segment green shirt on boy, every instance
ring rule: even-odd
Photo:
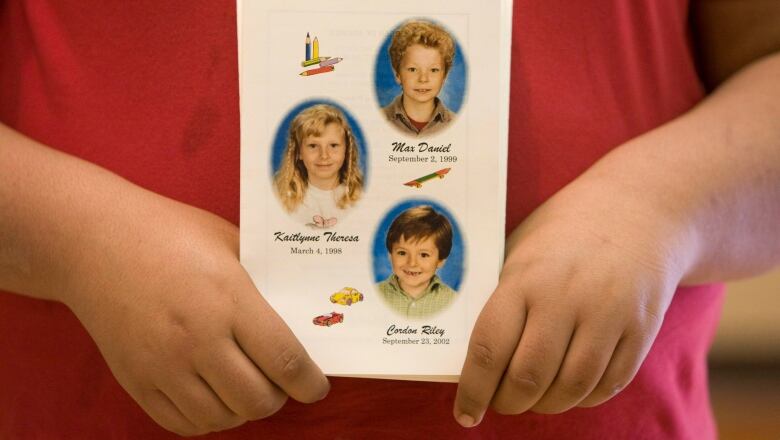
[[[438,275],[434,275],[427,287],[417,299],[411,297],[400,287],[397,276],[393,274],[377,285],[378,289],[381,293],[384,299],[391,309],[404,316],[410,318],[420,318],[430,316],[446,308],[452,301],[457,293],[441,280]]]

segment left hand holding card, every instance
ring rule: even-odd
[[[512,235],[507,244],[507,257],[498,286],[481,313],[472,335],[455,402],[454,415],[461,425],[469,427],[478,424],[488,406],[503,414],[519,414],[529,410],[546,414],[563,412],[575,406],[594,406],[608,400],[630,383],[646,356],[657,334],[682,273],[680,251],[672,237],[679,237],[679,226],[660,217],[660,210],[638,197],[598,183],[575,181],[535,211]]]

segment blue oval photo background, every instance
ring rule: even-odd
[[[375,234],[372,248],[374,276],[376,284],[383,281],[392,274],[392,268],[385,242],[388,230],[394,219],[404,211],[415,206],[428,205],[438,212],[444,215],[451,223],[453,230],[452,248],[444,266],[436,272],[443,281],[457,292],[460,287],[464,273],[464,251],[463,238],[457,222],[451,213],[440,204],[426,199],[411,199],[398,204],[385,214]]]
[[[296,106],[287,114],[278,128],[273,142],[272,151],[272,171],[271,180],[278,170],[279,170],[286,146],[290,125],[293,119],[304,109],[318,104],[326,104],[338,108],[345,116],[352,129],[354,136],[359,144],[358,148],[360,156],[359,161],[360,168],[363,173],[364,182],[363,187],[365,192],[368,183],[367,152],[368,149],[360,126],[352,115],[342,106],[332,101],[321,99],[316,100],[308,100]]]
[[[459,44],[452,33],[448,30],[455,43],[455,56],[444,85],[438,96],[452,112],[458,113],[462,107],[465,97],[467,73],[466,61]],[[401,23],[388,33],[377,55],[375,69],[375,88],[380,107],[385,107],[391,103],[393,99],[402,92],[401,87],[396,81],[389,57],[388,50],[393,34],[402,23]],[[419,19],[435,23],[445,28],[441,23],[425,18]]]

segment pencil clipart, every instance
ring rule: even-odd
[[[335,69],[333,65],[329,66],[321,67],[315,69],[311,69],[300,73],[301,76],[309,76],[324,73],[333,71]]]
[[[327,57],[322,57],[312,58],[312,59],[301,62],[301,66],[304,67],[309,67],[320,63],[320,67],[323,67],[323,62],[328,60],[332,58],[330,57],[325,56]],[[330,64],[334,64],[336,63],[332,63]]]
[[[325,59],[320,62],[320,67],[332,66],[342,61],[344,59],[340,57],[332,58],[327,57],[329,59]]]
[[[331,72],[335,70],[335,65],[344,59],[340,57],[320,56],[320,42],[318,36],[315,35],[312,41],[311,33],[307,31],[305,42],[305,59],[301,62],[301,66],[305,68],[314,67],[299,74],[299,75],[304,77],[311,76],[323,73]]]

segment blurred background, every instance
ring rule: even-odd
[[[717,420],[721,440],[780,440],[780,268],[761,277],[728,284],[723,313],[714,345],[710,355],[710,386],[713,409]]]

